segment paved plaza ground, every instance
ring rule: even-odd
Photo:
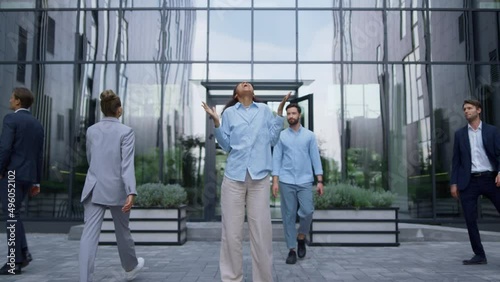
[[[306,258],[298,261],[297,265],[288,265],[284,263],[288,252],[283,242],[273,242],[275,281],[430,281],[462,281],[466,282],[483,281],[500,281],[500,242],[484,242],[488,258],[488,265],[463,266],[461,261],[472,256],[469,242],[404,242],[398,247],[309,247]],[[144,270],[135,281],[160,281],[205,282],[220,281],[218,263],[220,242],[189,241],[181,246],[137,246],[136,250],[139,256],[145,257],[146,263]],[[0,277],[0,281],[39,282],[52,281],[78,282],[78,257],[79,241],[68,240],[66,234],[28,234],[29,246],[34,259],[21,275],[9,277]],[[100,246],[96,263],[95,281],[112,282],[125,280],[120,265],[116,246]],[[249,242],[244,242],[244,265],[245,281],[252,281],[250,249]],[[6,254],[6,244],[0,244],[0,254]]]

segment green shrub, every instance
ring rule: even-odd
[[[324,187],[324,193],[321,197],[315,193],[314,198],[314,204],[316,209],[320,210],[334,208],[359,208],[382,207],[390,207],[395,199],[395,194],[391,192],[387,191],[382,192],[364,189],[350,184],[338,184],[334,186],[330,185]]]
[[[184,188],[177,184],[171,184],[165,185],[161,183],[147,183],[141,185],[137,187],[137,196],[135,200],[135,205],[141,207],[152,207],[171,208],[175,208],[187,202],[187,194]]]

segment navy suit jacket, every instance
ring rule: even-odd
[[[470,181],[472,164],[471,157],[471,149],[468,131],[468,125],[455,132],[452,166],[452,171],[450,184],[455,184],[458,186],[458,190],[464,190],[468,185]],[[482,131],[481,129],[483,143],[487,156],[495,171],[499,171],[500,157],[500,135],[498,129],[494,126],[482,122]]]
[[[15,180],[27,181],[33,183],[40,183],[43,154],[44,131],[40,122],[27,110],[20,110],[16,113],[11,113],[6,115],[3,121],[3,126],[0,138],[0,174],[6,177],[7,170],[15,170]]]

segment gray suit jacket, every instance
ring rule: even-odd
[[[99,204],[110,206],[119,206],[124,205],[127,196],[131,194],[136,194],[136,183],[134,163],[135,139],[133,129],[123,124],[116,118],[106,117],[99,122],[88,128],[86,137],[87,153],[87,158],[89,167],[81,197],[82,202],[90,195],[92,195],[92,203]]]

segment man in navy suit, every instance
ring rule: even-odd
[[[479,264],[487,264],[487,259],[481,241],[477,223],[477,202],[480,195],[486,197],[492,202],[496,209],[500,212],[500,169],[500,133],[496,127],[482,122],[480,118],[482,107],[480,102],[475,100],[465,100],[463,104],[463,109],[465,117],[468,121],[468,125],[456,131],[454,142],[450,191],[452,196],[457,199],[460,199],[468,231],[470,242],[475,255],[471,259],[462,261],[464,265]]]
[[[2,202],[3,213],[6,217],[7,243],[8,249],[7,262],[0,270],[0,275],[21,274],[21,268],[27,266],[32,259],[28,249],[24,227],[20,217],[21,205],[27,194],[34,196],[40,192],[40,183],[44,135],[43,128],[40,123],[28,110],[33,103],[34,97],[30,90],[23,88],[15,88],[9,101],[10,107],[15,112],[8,114],[4,117],[2,131],[0,138],[0,195]]]

